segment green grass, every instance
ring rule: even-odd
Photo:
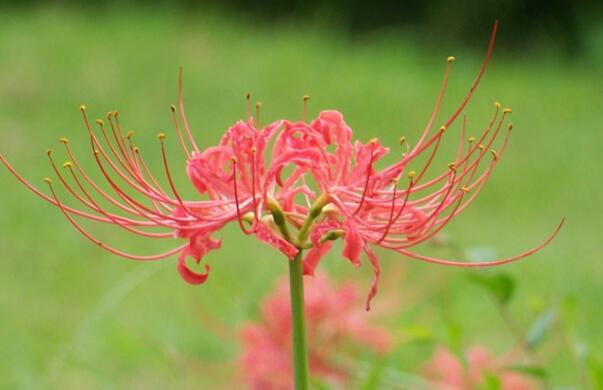
[[[430,44],[422,48],[408,37],[391,34],[351,42],[328,28],[299,25],[254,27],[253,21],[242,22],[210,14],[182,16],[176,13],[118,9],[98,15],[57,10],[3,12],[0,19],[0,150],[34,184],[51,173],[44,151],[50,145],[61,163],[58,137],[67,136],[82,155],[88,147],[78,108],[84,102],[93,118],[117,107],[126,126],[135,130],[142,149],[158,168],[157,131],[171,132],[169,105],[176,100],[176,77],[179,64],[185,69],[185,92],[189,118],[202,147],[212,145],[244,111],[243,93],[248,90],[264,104],[264,120],[300,117],[302,94],[311,93],[311,112],[329,108],[341,110],[361,141],[376,137],[395,148],[401,134],[414,141],[430,114],[449,48]],[[61,213],[29,195],[5,170],[0,170],[0,246],[4,254],[0,267],[0,387],[33,388],[167,388],[230,387],[237,350],[236,339],[225,339],[208,328],[207,317],[224,324],[233,332],[244,321],[257,316],[257,303],[288,265],[272,249],[241,235],[234,226],[225,230],[223,248],[206,258],[213,270],[207,285],[191,288],[179,279],[174,260],[142,265],[116,258],[89,244],[64,222]],[[480,199],[446,230],[446,238],[465,248],[491,246],[500,255],[512,254],[539,242],[564,215],[568,222],[559,237],[544,251],[523,262],[504,268],[519,280],[518,296],[510,309],[520,326],[527,327],[533,317],[530,301],[556,302],[569,293],[578,300],[575,334],[595,351],[603,349],[601,234],[603,212],[601,87],[603,76],[594,66],[566,61],[543,50],[516,57],[497,52],[481,86],[467,110],[470,126],[476,133],[488,119],[495,99],[513,107],[515,128],[509,150]],[[445,342],[445,319],[462,325],[464,344],[483,343],[504,352],[513,342],[493,307],[478,288],[468,283],[465,271],[421,265],[390,253],[379,252],[386,274],[404,267],[404,281],[380,293],[388,297],[427,287],[427,293],[384,318],[393,329],[419,325],[433,327],[435,335]],[[484,48],[458,50],[444,114],[450,112],[466,91],[477,70],[488,37],[484,33]],[[401,344],[387,363],[396,369],[412,372],[429,353],[427,346]],[[369,287],[370,268],[353,269],[334,250],[324,262],[336,279],[355,279]],[[574,370],[565,354],[545,350],[543,355],[555,354],[549,365],[554,383],[576,385]],[[133,240],[103,226],[94,232],[124,247],[148,252],[164,247],[161,243]],[[169,147],[173,166],[183,163],[172,135]],[[426,247],[421,250],[453,257],[451,251]],[[177,182],[193,193],[182,173]]]

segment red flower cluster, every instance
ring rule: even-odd
[[[425,378],[433,382],[434,390],[469,390],[479,388],[484,385],[489,375],[493,375],[500,380],[500,390],[535,390],[540,387],[527,375],[513,368],[518,359],[511,354],[500,357],[493,357],[483,346],[474,346],[467,351],[464,361],[443,347],[438,348],[429,362],[425,367]]]
[[[542,248],[554,237],[561,225],[540,246],[515,256],[490,262],[470,263],[437,259],[413,252],[411,248],[432,238],[477,197],[506,149],[512,126],[505,123],[512,110],[502,109],[497,102],[492,118],[478,137],[468,137],[463,123],[456,153],[447,167],[431,178],[427,175],[444,136],[462,113],[481,79],[491,54],[496,30],[495,26],[483,65],[469,91],[456,110],[439,125],[435,126],[445,92],[453,57],[449,57],[443,82],[435,107],[425,129],[412,148],[403,137],[401,144],[405,150],[398,162],[379,169],[376,164],[390,151],[376,139],[364,143],[352,140],[352,131],[338,111],[322,111],[312,122],[279,120],[262,127],[257,117],[237,122],[228,129],[218,144],[202,150],[197,146],[185,114],[180,81],[178,108],[171,106],[176,133],[187,160],[186,172],[200,195],[198,199],[184,200],[174,184],[164,146],[165,134],[159,134],[166,186],[161,185],[143,158],[131,132],[124,134],[117,111],[108,113],[105,120],[97,120],[98,131],[93,130],[84,105],[81,110],[93,158],[107,183],[109,192],[95,182],[79,162],[66,139],[61,139],[69,160],[63,164],[67,173],[62,173],[48,150],[48,156],[59,181],[82,207],[76,208],[59,199],[51,180],[45,179],[51,189],[48,196],[28,182],[13,169],[1,154],[0,159],[21,182],[40,197],[59,208],[70,223],[88,239],[109,252],[135,260],[156,260],[179,253],[178,270],[187,283],[200,284],[207,280],[209,267],[202,273],[191,270],[185,259],[191,257],[198,263],[210,251],[219,247],[221,242],[211,236],[228,223],[237,222],[245,234],[251,234],[281,251],[290,259],[305,249],[304,271],[312,275],[323,254],[328,252],[334,240],[342,237],[344,244],[342,255],[355,265],[360,265],[362,252],[366,254],[374,270],[374,281],[368,300],[376,294],[380,267],[372,246],[379,246],[418,260],[447,265],[477,267],[504,264],[527,256]],[[152,255],[136,255],[114,248],[94,237],[78,221],[78,217],[114,225],[131,233],[150,238],[184,238],[187,242],[167,252]],[[417,160],[426,161],[418,171],[409,169]]]
[[[352,343],[367,348],[377,353],[387,353],[392,345],[392,339],[385,330],[368,323],[368,317],[356,309],[360,302],[358,288],[351,284],[334,287],[326,276],[318,274],[315,278],[306,278],[304,282],[306,291],[305,310],[308,325],[309,351],[309,363],[312,374],[324,381],[344,385],[350,380],[350,370],[336,363],[336,354],[341,351],[344,344]],[[292,389],[293,368],[290,356],[291,352],[291,314],[288,291],[288,280],[282,280],[274,291],[262,301],[260,321],[246,324],[241,331],[243,349],[239,364],[243,379],[251,389],[281,390]]]

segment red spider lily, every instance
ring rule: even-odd
[[[135,145],[132,133],[124,134],[117,112],[109,112],[105,121],[97,120],[98,131],[93,130],[83,105],[81,110],[93,157],[110,190],[105,190],[95,182],[78,161],[66,139],[61,139],[69,159],[64,165],[67,173],[61,173],[49,151],[48,156],[59,181],[83,208],[74,208],[59,198],[51,180],[45,179],[51,189],[48,196],[33,186],[15,171],[1,154],[0,159],[14,176],[38,196],[58,207],[72,225],[89,240],[112,253],[135,260],[157,260],[179,253],[178,270],[186,281],[193,284],[205,283],[210,266],[202,273],[191,270],[184,261],[191,256],[198,264],[207,253],[221,245],[210,235],[236,220],[245,234],[251,234],[278,249],[291,259],[301,251],[308,249],[304,262],[305,274],[312,274],[322,256],[329,250],[333,240],[344,238],[343,256],[359,266],[362,251],[367,254],[375,274],[367,305],[376,293],[380,266],[371,246],[379,246],[418,260],[452,266],[477,267],[500,265],[523,258],[539,250],[551,241],[560,229],[563,221],[543,243],[532,249],[512,257],[488,262],[470,263],[437,259],[413,252],[411,248],[433,237],[477,197],[506,149],[512,126],[505,123],[512,110],[501,109],[497,102],[491,119],[479,136],[466,138],[466,128],[463,122],[456,155],[445,170],[431,179],[426,177],[447,130],[457,121],[478,86],[491,55],[496,29],[495,24],[483,64],[470,90],[454,112],[434,129],[446,89],[449,72],[455,58],[449,56],[442,86],[433,112],[418,142],[411,148],[404,138],[400,141],[406,152],[399,161],[388,167],[377,169],[377,162],[390,151],[375,139],[365,144],[358,141],[352,144],[352,131],[338,111],[323,111],[311,123],[305,120],[308,96],[304,97],[304,119],[297,122],[279,120],[264,127],[259,126],[259,102],[255,119],[249,115],[228,129],[218,145],[201,150],[197,145],[185,115],[180,77],[178,107],[171,107],[176,134],[187,160],[187,175],[202,197],[194,200],[183,199],[173,182],[164,145],[166,135],[160,134],[161,154],[167,185],[162,186],[143,158],[140,148]],[[112,247],[94,237],[78,222],[79,218],[112,224],[134,234],[151,238],[181,238],[189,241],[167,252],[151,255],[135,255]],[[427,161],[418,172],[410,170],[409,166],[422,158]]]
[[[492,357],[488,350],[481,346],[474,346],[467,351],[465,361],[446,349],[441,347],[437,349],[430,361],[425,367],[425,378],[433,381],[433,388],[437,390],[468,390],[478,388],[484,385],[489,375],[493,375],[500,380],[500,390],[534,390],[540,387],[527,375],[513,370],[513,366],[519,360],[512,353],[502,357]]]
[[[319,275],[314,278],[306,278],[304,282],[306,288],[305,311],[308,320],[309,356],[311,370],[315,377],[334,384],[344,385],[350,381],[352,372],[349,367],[337,363],[337,355],[341,353],[344,345],[353,344],[380,354],[386,354],[392,346],[392,337],[383,329],[369,323],[369,317],[360,314],[356,308],[360,301],[359,289],[354,284],[346,284],[335,288],[325,275]],[[244,380],[251,389],[281,390],[292,389],[293,366],[290,358],[291,348],[291,313],[288,294],[288,280],[281,280],[276,289],[262,301],[260,321],[245,324],[240,332],[243,348],[239,361],[240,369]]]

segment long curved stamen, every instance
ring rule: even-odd
[[[258,130],[261,126],[260,121],[260,115],[262,104],[262,102],[258,101],[255,105],[256,110],[254,127],[258,128]]]
[[[81,166],[76,158],[69,145],[69,141],[65,138],[62,138],[58,141],[63,144],[70,159],[73,164],[76,168],[79,173],[90,186],[100,195],[109,202],[120,209],[124,211],[133,215],[142,216],[138,211],[131,208],[121,203],[107,193],[96,184]]]
[[[461,166],[467,163],[472,156],[479,150],[476,161],[482,157],[484,153],[481,153],[485,147],[482,143],[490,132],[494,125],[498,116],[500,106],[499,104],[495,104],[496,109],[487,127],[477,141],[474,137],[469,137],[470,144],[470,148],[461,160],[455,162],[456,165]],[[448,173],[442,173],[437,177],[429,181],[415,187],[415,191],[419,191],[431,186],[443,180],[447,177]],[[503,112],[503,115],[499,121],[491,138],[487,143],[489,148],[497,137],[500,127],[504,121],[504,118],[508,113]],[[428,147],[430,140],[424,147]]]
[[[140,172],[137,172],[134,181],[131,179],[119,169],[108,155],[100,144],[92,129],[90,128],[86,113],[86,107],[82,105],[81,110],[84,121],[92,143],[92,150],[96,159],[98,153],[100,154],[112,170],[134,190],[146,196],[149,200],[161,202],[171,201],[171,199],[167,199],[161,196],[161,194],[142,180],[140,178]],[[133,135],[133,132],[129,132],[127,136],[130,143],[129,147],[130,147],[133,158],[135,159],[133,149],[134,147],[131,139]],[[156,206],[153,201],[154,208]]]
[[[81,197],[69,184],[64,178],[54,161],[52,156],[52,152],[49,148],[46,152],[46,154],[53,169],[58,178],[61,183],[73,197],[86,206],[96,212],[100,211],[90,203]]]
[[[246,92],[245,95],[245,117],[246,121],[249,120],[251,113],[251,106],[250,108],[251,102],[251,94],[250,92]]]
[[[122,218],[106,211],[97,203],[91,195],[85,188],[75,173],[71,162],[67,162],[64,164],[64,168],[68,169],[73,179],[76,183],[82,192],[86,197],[98,210],[98,212],[104,215],[109,218],[113,222],[124,229],[132,233],[142,236],[152,238],[173,238],[173,232],[156,233],[152,232],[148,232],[133,228],[123,221]]]
[[[445,94],[450,73],[452,65],[456,58],[450,55],[447,59],[447,64],[439,94],[434,109],[430,118],[419,140],[415,146],[410,154],[410,156],[416,155],[416,151],[420,148],[425,139],[431,130],[438,114]]]
[[[395,217],[392,218],[395,202],[394,204],[395,196],[393,197],[392,204],[392,214],[390,215],[390,219],[388,224],[383,234],[379,240],[376,244],[380,244],[387,236],[392,226],[398,221],[406,207],[413,187],[415,183],[414,179],[415,175],[415,171],[411,171],[408,175],[409,180],[409,184],[406,190],[403,202],[401,207]]]
[[[457,148],[457,153],[455,161],[457,161],[461,158],[463,147],[465,141],[467,124],[467,116],[463,114],[463,118],[461,127],[461,131]]]
[[[447,185],[447,189],[443,194],[442,200],[438,204],[438,205],[429,216],[422,221],[413,226],[409,229],[405,231],[407,235],[411,233],[419,230],[433,220],[434,216],[435,218],[447,204],[450,195],[452,191],[455,186],[455,181],[457,172],[453,165],[449,164],[453,166],[450,169],[450,175],[449,184]]]
[[[136,171],[132,170],[132,166],[128,166],[129,160],[123,161],[122,159],[113,145],[108,136],[104,125],[104,121],[98,118],[95,122],[99,127],[103,136],[103,138],[109,149],[111,153],[115,159],[119,164],[130,176],[136,180]]]
[[[446,127],[442,127],[439,132],[440,136],[438,137],[433,149],[431,152],[427,162],[425,164],[416,179],[416,182],[419,182],[423,177],[431,165],[437,153],[443,135],[446,131]]]
[[[441,265],[461,267],[474,268],[488,267],[501,265],[513,262],[529,256],[539,251],[549,244],[557,235],[565,222],[565,218],[563,218],[552,233],[539,245],[529,250],[514,256],[492,261],[478,262],[474,263],[454,260],[443,260],[419,254],[402,249],[396,249],[396,251],[408,257],[422,261]]]
[[[135,146],[131,142],[132,151],[135,157],[134,164],[139,173],[140,183],[147,189],[155,193],[163,199],[171,200],[171,199],[155,178],[142,156],[139,147]],[[157,201],[153,199],[149,199],[154,208],[157,212],[162,213],[161,208],[166,212],[170,214],[174,212],[173,203],[169,202]],[[145,177],[145,173],[149,178],[153,185],[149,184]]]
[[[195,151],[199,152],[199,149],[196,144],[192,135],[185,113],[183,99],[182,73],[182,67],[179,68],[178,87],[178,98],[179,110],[181,119],[189,140]]]
[[[357,207],[352,216],[355,216],[361,209],[365,200],[368,190],[370,178],[373,170],[373,166],[374,158],[375,154],[376,140],[371,140],[371,153],[368,165],[367,166],[366,179],[364,189],[359,203]]]
[[[396,179],[392,179],[393,189],[391,206],[390,213],[386,227],[381,237],[376,243],[377,244],[381,243],[384,240],[388,233],[392,225],[394,220],[393,219],[395,210],[397,191],[397,186],[398,180]]]
[[[93,149],[98,150],[100,155],[102,155],[104,159],[115,173],[129,185],[134,189],[152,199],[159,200],[152,188],[141,188],[139,184],[134,182],[125,174],[115,164],[101,145],[94,132],[93,132],[86,114],[86,106],[84,104],[80,108],[86,129],[93,143]],[[134,180],[138,182],[139,177],[135,175]],[[127,136],[130,140],[130,135]],[[134,155],[132,151],[132,156]]]
[[[148,219],[159,225],[170,228],[174,227],[162,221],[167,220],[172,221],[177,223],[182,222],[187,223],[192,222],[187,218],[181,218],[161,213],[156,210],[153,210],[141,203],[129,195],[117,185],[114,181],[108,174],[99,157],[100,152],[95,147],[96,145],[93,139],[91,139],[94,158],[101,172],[109,184],[114,190],[118,196],[119,196],[132,207],[134,207],[143,217]],[[162,202],[162,199],[158,200]],[[180,228],[186,228],[185,226]]]
[[[452,219],[461,205],[465,194],[469,192],[469,189],[463,186],[460,190],[461,194],[455,202],[454,208],[452,210],[439,225],[432,230],[426,233],[420,237],[416,239],[410,240],[406,239],[406,245],[401,245],[397,248],[402,248],[414,246],[426,241],[434,236],[442,230]],[[436,225],[438,221],[435,222],[434,225]]]
[[[306,94],[306,95],[303,96],[303,102],[302,121],[306,123],[307,119],[308,101],[310,100],[310,96]]]
[[[30,191],[43,200],[54,206],[58,207],[57,201],[42,192],[28,181],[15,170],[0,153],[0,161],[16,179],[24,185]],[[64,208],[69,212],[75,215],[95,221],[106,223],[112,223],[109,219],[96,215],[85,212],[64,204]],[[148,224],[144,221],[138,221],[131,220],[129,221],[132,225],[143,226]]]
[[[158,137],[160,141],[162,158],[165,171],[168,182],[171,189],[180,206],[185,212],[195,219],[200,220],[200,218],[189,209],[184,203],[182,199],[177,190],[172,178],[167,160],[165,149],[165,143],[164,141],[166,137],[164,133],[159,133]]]
[[[182,149],[186,156],[187,160],[190,160],[191,156],[189,151],[184,140],[182,132],[179,125],[178,120],[176,116],[176,106],[172,104],[170,107],[171,114],[173,123],[174,123],[175,129],[181,145]]]
[[[241,229],[246,235],[251,235],[252,231],[247,229],[243,223],[238,197],[237,176],[237,159],[233,156],[231,159],[232,164],[234,189],[234,197],[237,215],[238,222]]]
[[[134,152],[137,158],[136,162],[138,166],[142,167],[145,173],[149,178],[159,193],[166,197],[168,197],[166,192],[158,182],[155,176],[150,169],[143,157],[140,148],[136,146],[134,148]]]
[[[132,162],[127,153],[127,148],[121,130],[121,126],[118,119],[119,113],[116,111],[110,111],[105,115],[108,121],[112,132],[113,138],[118,147],[120,153],[123,158],[128,164],[132,169]],[[119,134],[117,129],[115,128],[119,128]],[[115,124],[113,123],[115,119]]]
[[[498,19],[494,23],[491,33],[490,39],[485,57],[479,72],[476,78],[469,91],[458,108],[444,124],[444,126],[448,127],[451,125],[464,109],[474,93],[482,78],[487,66],[492,53],[495,41],[498,25]]]
[[[124,149],[124,156],[131,162],[132,162],[134,158],[133,154],[128,153],[128,148],[126,147],[126,143],[125,139],[127,138],[130,139],[133,133],[134,132],[130,131],[124,136],[124,132],[122,128],[120,119],[118,118],[120,117],[119,113],[117,110],[113,111],[113,119],[115,120],[115,124]]]
[[[146,255],[146,256],[130,254],[117,249],[105,244],[93,236],[85,229],[81,225],[76,222],[58,198],[50,179],[46,178],[44,181],[48,184],[53,198],[65,217],[82,235],[95,244],[109,252],[119,256],[134,260],[143,261],[159,260],[170,256],[179,252],[189,244],[186,244],[163,253],[152,255]]]

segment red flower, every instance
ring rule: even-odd
[[[343,256],[358,267],[365,252],[374,270],[374,280],[367,303],[376,294],[380,267],[372,246],[379,246],[418,260],[447,265],[477,267],[503,264],[526,257],[542,248],[556,235],[562,224],[541,245],[518,255],[490,262],[470,263],[437,259],[413,252],[411,248],[432,238],[477,197],[506,149],[512,125],[505,126],[511,109],[502,110],[497,102],[492,117],[479,137],[466,137],[466,124],[463,120],[456,154],[445,169],[430,179],[427,175],[443,138],[465,108],[482,77],[491,54],[496,29],[495,25],[484,62],[470,90],[454,112],[442,121],[438,130],[433,130],[445,92],[453,57],[449,57],[442,87],[433,112],[417,143],[411,148],[404,138],[400,140],[405,151],[396,163],[378,170],[377,163],[390,152],[376,138],[364,144],[358,141],[352,142],[352,131],[338,111],[323,111],[310,123],[305,122],[305,104],[308,98],[304,96],[304,121],[278,120],[261,129],[258,116],[236,123],[226,131],[218,145],[201,151],[196,144],[184,112],[181,84],[179,90],[179,109],[171,107],[176,133],[187,161],[187,175],[203,199],[184,200],[174,185],[164,146],[165,134],[159,134],[164,171],[169,189],[160,185],[146,163],[130,132],[124,136],[117,111],[107,114],[108,128],[103,120],[97,120],[98,133],[90,126],[85,107],[81,109],[94,160],[111,190],[106,192],[88,174],[77,160],[66,139],[61,139],[69,159],[64,165],[68,173],[62,174],[49,151],[48,156],[60,182],[83,208],[72,207],[60,200],[50,179],[46,179],[52,193],[48,196],[35,188],[15,171],[0,154],[0,159],[12,173],[33,192],[60,209],[68,220],[88,239],[110,252],[135,260],[155,260],[179,253],[178,270],[187,283],[198,284],[206,282],[209,266],[204,274],[191,270],[185,262],[188,256],[198,263],[208,252],[219,247],[220,242],[210,236],[228,223],[236,220],[245,234],[254,234],[258,239],[275,247],[291,259],[301,250],[308,250],[304,262],[305,273],[312,274],[334,239],[344,238]],[[151,238],[181,238],[189,241],[169,251],[153,255],[135,255],[116,249],[96,239],[78,221],[78,217],[115,225],[131,233]],[[415,171],[410,168],[419,161],[423,166]],[[502,134],[498,150],[493,148]]]
[[[516,371],[511,368],[515,362],[512,355],[496,358],[492,357],[486,349],[480,346],[475,346],[468,350],[466,356],[466,364],[445,348],[438,348],[430,361],[425,367],[425,378],[434,381],[434,389],[445,390],[471,390],[484,385],[488,375],[493,375],[500,380],[500,390],[534,390],[539,388],[530,378]]]

